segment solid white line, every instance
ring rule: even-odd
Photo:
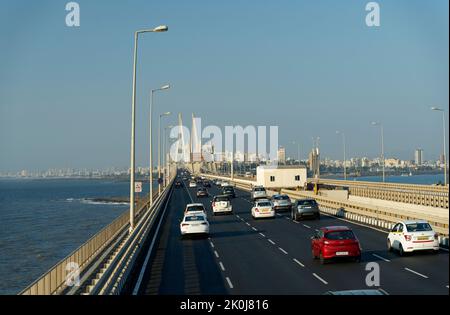
[[[265,234],[261,233],[259,233],[261,236],[265,238],[266,237]]]
[[[275,245],[275,242],[274,242],[270,239],[267,240],[273,245]]]
[[[390,260],[376,254],[372,254],[373,256],[386,262],[390,262]]]
[[[311,227],[305,224],[303,224],[303,226],[309,229],[311,229]]]
[[[229,277],[226,277],[226,279],[230,288],[231,289],[235,288],[234,287]]]
[[[214,251],[215,256],[218,258],[219,258],[219,255],[217,251]]]
[[[289,253],[283,249],[284,248],[279,247],[278,249],[282,252],[287,255]]]
[[[326,285],[329,283],[327,282],[316,274],[314,273],[313,272],[313,276]]]
[[[293,261],[300,265],[301,267],[305,267],[305,265],[301,263],[301,262],[294,258]]]
[[[225,268],[222,262],[219,262],[220,267],[222,271],[225,271]]]
[[[424,275],[413,270],[408,268],[406,268],[404,269],[412,273],[422,277],[426,279],[428,279],[428,276]]]

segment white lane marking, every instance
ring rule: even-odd
[[[411,269],[407,268],[404,269],[410,272],[426,279],[428,279],[428,276],[422,274]]]
[[[390,260],[376,254],[372,254],[373,256],[386,262],[390,262]]]
[[[265,238],[266,237],[265,234],[261,233],[258,234]]]
[[[239,215],[235,215],[238,217],[236,218],[240,218],[240,216]]]
[[[315,273],[311,274],[320,281],[326,285],[329,283],[320,277]]]
[[[275,245],[275,242],[274,242],[270,239],[267,240],[273,245]]]
[[[286,220],[290,220],[290,218],[286,216],[285,218]]]
[[[217,259],[218,257],[219,259],[219,255],[217,251],[214,251],[214,253]]]
[[[280,217],[281,217],[281,214],[275,214]]]
[[[225,271],[225,268],[222,262],[219,262],[220,267],[222,271]]]
[[[212,248],[215,248],[215,246],[211,240],[210,243],[210,244]]]
[[[247,222],[246,223],[247,226],[251,226],[251,224]]]
[[[251,228],[255,231],[259,231],[254,227]]]
[[[293,261],[298,264],[302,267],[305,267],[305,265],[301,263],[301,262],[294,258]]]
[[[449,289],[449,285],[447,285],[446,288]]]
[[[279,247],[278,249],[285,254],[288,255],[288,252],[283,249],[284,248]]]
[[[379,291],[383,292],[385,295],[390,295],[388,292],[381,288],[379,288]]]
[[[311,227],[305,224],[303,224],[303,226],[309,229],[311,229]]]
[[[231,289],[235,288],[234,287],[229,277],[226,277],[227,282],[230,288]]]
[[[292,220],[294,223],[299,224],[300,222],[293,220]]]

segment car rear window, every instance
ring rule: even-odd
[[[203,216],[187,216],[185,219],[186,222],[203,221],[205,221],[205,217]]]
[[[317,204],[315,200],[299,200],[298,203],[298,205],[303,206],[316,206]]]
[[[274,199],[277,200],[288,200],[289,198],[289,197],[285,195],[280,195],[282,196],[274,196]]]
[[[353,232],[349,230],[344,230],[346,231],[335,231],[329,232],[325,234],[325,238],[331,240],[351,240],[355,239],[355,236]]]
[[[230,200],[226,197],[217,197],[213,200],[216,202],[227,202]]]
[[[265,192],[266,191],[265,188],[255,188],[255,191],[258,192]]]
[[[187,211],[204,211],[204,207],[199,205],[197,206],[192,206],[188,207]]]
[[[407,231],[410,232],[421,232],[432,231],[432,230],[431,226],[427,223],[415,223],[413,224],[407,224]]]
[[[273,205],[269,202],[261,202],[256,204],[258,205],[256,206],[261,207],[269,207]]]

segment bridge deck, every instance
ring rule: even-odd
[[[367,262],[378,262],[381,268],[381,288],[391,294],[448,294],[448,252],[442,252],[438,255],[418,254],[401,258],[395,254],[386,251],[386,234],[366,227],[342,221],[336,218],[323,215],[321,221],[304,221],[296,223],[289,219],[288,215],[284,214],[272,220],[253,221],[250,214],[251,204],[248,193],[238,190],[238,197],[233,201],[234,215],[212,217],[211,198],[197,199],[195,195],[195,189],[180,188],[174,190],[154,258],[148,266],[147,275],[144,280],[145,294],[322,294],[330,290],[366,289],[365,279],[368,273],[365,269]],[[310,237],[317,228],[327,225],[343,225],[351,226],[360,240],[364,251],[362,263],[344,262],[329,264],[324,266],[311,258],[310,245]],[[210,239],[195,239],[181,240],[178,227],[185,205],[191,201],[204,203],[207,208],[211,227]],[[214,187],[209,190],[212,195],[221,193]]]

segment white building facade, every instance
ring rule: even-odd
[[[261,166],[257,167],[257,185],[262,186],[266,188],[289,188],[304,187],[307,181],[307,170],[305,167],[296,165],[298,166],[277,166],[279,167]]]

